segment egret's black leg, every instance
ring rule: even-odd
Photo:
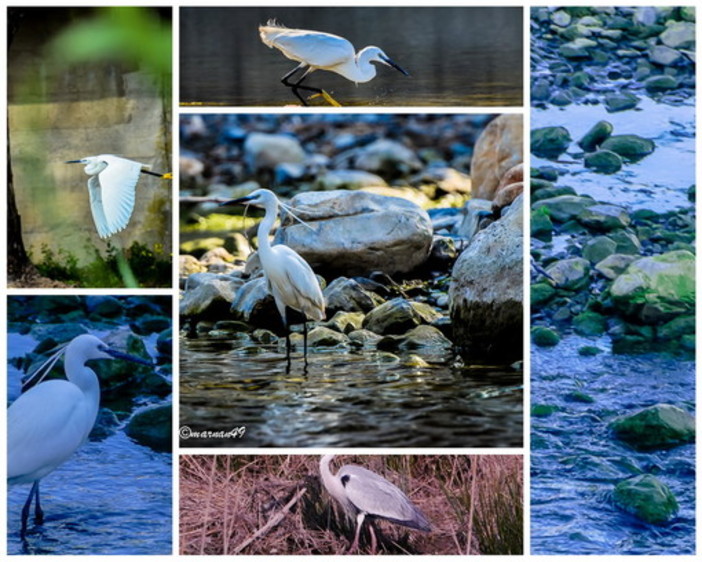
[[[303,338],[304,336],[303,343],[304,364],[306,368],[308,364],[307,355],[307,331],[306,318],[303,322]]]
[[[35,481],[33,484],[27,499],[23,507],[21,514],[21,529],[20,534],[21,538],[25,538],[27,527],[27,523],[32,500],[35,495],[36,490],[38,490],[38,481]]]
[[[287,307],[284,313],[283,321],[285,333],[286,341],[286,358],[287,364],[286,369],[286,373],[290,373],[291,363],[291,349],[290,332],[289,325],[287,319]]]
[[[44,513],[42,509],[40,504],[39,487],[39,481],[36,481],[35,484],[36,489],[35,492],[35,523],[38,525],[42,525],[44,521]]]
[[[290,78],[299,71],[306,67],[304,65],[300,65],[288,73],[280,80],[286,87],[290,87],[294,94],[301,102],[305,106],[309,105],[299,92],[300,89],[312,92],[318,94],[322,94],[322,89],[309,86],[302,86],[301,83],[307,76],[307,74],[303,74],[301,78],[296,82],[290,82]]]

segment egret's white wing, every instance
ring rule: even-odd
[[[107,167],[98,174],[102,214],[102,218],[106,225],[105,234],[100,233],[100,227],[98,231],[102,238],[110,236],[126,228],[134,208],[136,187],[142,167],[141,163],[110,155],[102,155],[99,157],[108,163]],[[93,215],[97,222],[95,211],[93,209]]]
[[[112,233],[109,228],[103,209],[103,205],[101,192],[101,188],[98,176],[91,176],[88,180],[88,185],[91,209],[95,225],[99,235],[101,238],[105,238],[111,235]]]
[[[31,482],[46,475],[70,457],[73,453],[85,440],[87,436],[85,424],[80,422],[86,417],[85,408],[80,405],[85,401],[83,393],[74,385],[64,380],[51,380],[40,384],[18,398],[8,409],[8,441],[7,445],[8,463],[8,482],[12,484]]]
[[[276,266],[274,271],[266,271],[270,286],[279,292],[288,306],[305,314],[312,319],[320,321],[325,318],[325,302],[319,283],[313,271],[309,265],[302,257],[289,247],[282,245],[277,245],[272,248],[275,254],[275,262]]]
[[[268,41],[264,40],[267,45],[276,47],[287,57],[293,60],[307,63],[312,66],[323,68],[330,67],[347,62],[355,56],[354,46],[347,40],[341,37],[326,33],[312,31],[281,28],[275,28],[268,36]]]

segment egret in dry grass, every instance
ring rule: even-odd
[[[70,164],[77,163],[86,164],[85,173],[91,176],[88,181],[91,209],[95,225],[101,238],[107,238],[125,229],[134,210],[136,185],[141,173],[165,179],[172,179],[172,174],[168,173],[164,174],[148,171],[142,163],[112,155],[104,154],[97,156],[92,156],[65,162]]]
[[[291,348],[289,327],[290,323],[289,310],[297,311],[303,315],[304,352],[305,366],[307,362],[307,317],[320,322],[325,318],[325,302],[319,282],[310,266],[299,254],[289,247],[282,244],[271,245],[269,239],[270,232],[277,217],[279,202],[274,193],[266,189],[258,189],[247,196],[222,203],[222,205],[253,205],[265,209],[265,215],[259,224],[257,233],[258,239],[258,254],[267,281],[268,289],[274,299],[282,320],[286,337],[286,357],[289,370]]]
[[[430,524],[422,513],[399,488],[384,478],[365,468],[354,465],[345,465],[335,474],[331,473],[330,464],[335,455],[324,455],[320,462],[320,472],[325,488],[341,505],[348,516],[356,518],[356,530],[354,539],[348,553],[352,553],[357,549],[362,525],[366,517],[381,518],[411,528],[427,532],[431,530]],[[371,534],[374,544],[375,540],[371,527]]]
[[[35,498],[35,522],[41,526],[44,517],[39,498],[39,482],[67,460],[87,439],[94,425],[98,413],[100,397],[100,386],[96,373],[85,365],[89,360],[118,358],[148,365],[152,363],[110,348],[94,335],[84,334],[75,338],[51,357],[35,372],[26,385],[35,384],[16,399],[8,409],[8,441],[7,445],[8,465],[8,484],[33,484],[22,511],[21,536],[25,536],[31,503]],[[41,382],[62,355],[65,355],[64,368],[67,380],[59,379]]]
[[[290,88],[303,105],[308,105],[298,90],[305,90],[321,96],[334,106],[341,105],[322,89],[306,85],[301,85],[308,75],[315,70],[325,70],[334,72],[357,84],[368,82],[376,76],[375,62],[394,68],[406,76],[410,75],[392,60],[377,46],[367,46],[356,53],[354,46],[347,40],[339,36],[327,33],[300,29],[289,29],[273,20],[269,20],[266,25],[259,26],[259,32],[262,42],[269,47],[278,49],[289,59],[299,62],[298,66],[283,76],[281,83]],[[299,71],[304,71],[296,83],[289,80]]]

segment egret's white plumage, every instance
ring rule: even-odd
[[[89,175],[88,185],[92,215],[100,238],[107,238],[125,229],[130,219],[134,209],[137,183],[141,173],[152,175],[162,178],[170,178],[171,174],[163,174],[147,171],[144,164],[110,154],[104,154],[65,162],[86,164],[85,173]]]
[[[150,364],[142,360],[111,349],[95,336],[84,334],[73,339],[64,349],[46,362],[47,368],[41,367],[34,376],[40,380],[46,375],[60,354],[64,354],[64,367],[67,380],[53,380],[40,382],[18,397],[8,409],[7,476],[9,484],[33,484],[22,514],[22,535],[26,530],[27,518],[33,496],[36,496],[36,518],[40,524],[43,517],[39,503],[38,482],[66,461],[86,440],[95,423],[99,407],[100,387],[97,374],[85,364],[88,360],[120,358]]]
[[[324,455],[320,461],[320,472],[325,488],[341,505],[346,513],[351,517],[356,517],[357,524],[354,541],[349,552],[353,551],[357,548],[362,524],[366,516],[382,518],[398,524],[422,531],[430,531],[431,527],[424,515],[399,488],[381,476],[365,468],[355,465],[344,465],[335,475],[331,471],[330,464],[335,455]]]
[[[325,302],[319,282],[310,266],[299,254],[289,247],[281,244],[271,245],[269,239],[270,232],[277,217],[279,202],[274,193],[266,189],[259,189],[245,197],[226,202],[224,205],[247,204],[263,207],[266,212],[258,227],[258,252],[269,290],[273,297],[287,332],[289,320],[286,309],[288,307],[303,314],[307,318],[319,321],[325,319]],[[288,359],[290,350],[288,337],[287,344]],[[306,323],[305,325],[305,343],[306,341]]]
[[[391,60],[378,46],[366,46],[357,53],[351,42],[335,34],[299,29],[290,29],[271,20],[265,25],[259,26],[259,32],[262,42],[269,47],[278,49],[289,59],[299,62],[299,66],[284,76],[281,82],[291,88],[305,106],[306,103],[297,90],[302,89],[322,94],[326,94],[322,89],[299,85],[314,70],[325,70],[334,72],[357,84],[368,82],[376,76],[376,69],[373,63],[379,63],[395,68],[403,74],[408,75],[406,71]],[[291,76],[301,70],[305,71],[295,84],[288,81]],[[326,98],[333,103],[336,103],[327,93]]]

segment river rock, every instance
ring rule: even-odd
[[[675,77],[668,75],[658,75],[656,76],[651,76],[644,81],[644,86],[649,93],[657,93],[675,89],[679,86],[679,82]]]
[[[578,214],[577,219],[580,223],[592,230],[603,231],[607,232],[613,230],[624,228],[630,224],[631,220],[627,212],[624,208],[615,205],[607,204],[595,204],[585,208]]]
[[[459,256],[452,271],[449,291],[451,319],[453,323],[454,342],[465,356],[472,359],[483,357],[508,362],[521,358],[523,353],[522,332],[523,304],[523,196],[519,196],[503,217],[477,233],[468,246]]]
[[[631,134],[625,135],[616,135],[612,136],[602,143],[600,148],[604,150],[609,150],[616,153],[626,160],[635,161],[639,160],[654,151],[655,146],[652,140]]]
[[[471,167],[472,187],[473,197],[481,199],[493,200],[501,180],[510,169],[523,162],[523,121],[521,115],[509,114],[503,114],[490,122],[480,135],[475,144]]]
[[[423,323],[429,324],[442,316],[430,306],[423,303],[414,302],[398,297],[380,305],[367,314],[363,322],[363,328],[382,335],[393,334],[401,334]]]
[[[609,426],[617,438],[640,450],[666,449],[695,441],[695,419],[693,415],[678,407],[668,404],[657,404],[630,415],[623,416],[614,420]]]
[[[593,264],[598,263],[616,252],[616,243],[607,236],[598,236],[588,240],[584,243],[582,251],[582,256]]]
[[[572,140],[567,129],[563,127],[544,127],[531,130],[531,152],[535,155],[541,158],[556,159],[568,149]]]
[[[594,268],[606,278],[612,280],[614,279],[624,272],[631,263],[637,259],[637,257],[632,255],[618,253],[607,256],[596,264]]]
[[[230,305],[234,299],[236,292],[243,286],[243,279],[222,275],[201,273],[192,275],[188,278],[183,296],[180,303],[180,316],[204,316],[212,318],[221,318],[227,316]]]
[[[359,312],[347,312],[339,311],[328,321],[326,323],[326,327],[341,333],[347,334],[353,331],[361,329],[365,315]]]
[[[587,259],[580,258],[570,258],[557,261],[551,264],[546,268],[546,272],[548,273],[559,288],[576,291],[589,285],[590,273],[590,265]]]
[[[659,37],[662,43],[666,46],[675,49],[691,49],[695,44],[695,24],[691,22],[671,22]]]
[[[361,329],[350,332],[348,336],[351,345],[355,347],[366,348],[376,348],[377,344],[383,337],[369,330],[364,329]]]
[[[136,411],[130,419],[125,428],[125,434],[138,443],[160,452],[170,452],[172,447],[172,406],[169,402],[168,404],[148,406]]]
[[[695,256],[687,250],[678,250],[655,256],[647,257],[636,260],[627,268],[626,272],[616,278],[610,289],[612,300],[616,308],[624,315],[645,324],[655,324],[669,321],[675,316],[692,313],[695,306]]]
[[[577,334],[588,337],[599,336],[605,333],[607,329],[607,318],[593,311],[585,311],[573,317],[573,329]]]
[[[273,170],[278,164],[287,163],[301,163],[305,158],[305,153],[299,141],[291,136],[283,134],[272,134],[253,132],[247,136],[243,146],[244,150],[244,160],[251,171],[255,173],[261,170]]]
[[[366,289],[355,280],[345,277],[339,277],[331,282],[323,291],[326,304],[327,314],[333,314],[338,311],[356,312],[368,312],[377,306],[383,303],[384,299],[375,293]]]
[[[318,347],[335,347],[341,345],[346,345],[349,341],[347,336],[344,334],[323,326],[317,326],[308,333],[308,346],[313,348]]]
[[[578,145],[586,152],[594,152],[600,144],[610,137],[613,131],[613,125],[607,121],[602,120],[598,122],[578,141]]]
[[[679,62],[682,59],[683,55],[677,50],[664,45],[656,45],[649,49],[648,57],[650,61],[661,66],[673,66]]]
[[[638,105],[640,98],[632,93],[624,91],[614,92],[606,94],[604,100],[605,106],[608,112],[615,112],[633,109]]]
[[[121,316],[124,312],[123,302],[112,296],[98,295],[87,295],[84,301],[87,312],[96,316],[96,317],[115,318]]]
[[[597,47],[597,42],[583,37],[581,37],[569,42],[562,44],[559,48],[559,53],[564,57],[570,59],[583,59],[590,58],[591,54],[589,50]]]
[[[361,170],[328,170],[317,177],[314,183],[315,190],[322,191],[327,191],[343,189],[357,190],[366,187],[388,186],[384,179],[376,174]]]
[[[238,289],[231,303],[230,311],[233,318],[249,324],[269,329],[277,330],[282,327],[282,321],[272,296],[269,292],[266,277],[259,277],[248,281]]]
[[[392,179],[407,176],[422,169],[423,164],[413,151],[401,143],[393,140],[385,139],[379,139],[360,149],[352,149],[353,153],[342,153],[336,159],[342,161],[352,155],[354,163],[353,168],[377,174],[383,177]]]
[[[485,199],[472,198],[466,202],[464,206],[461,210],[463,217],[456,230],[456,234],[469,242],[478,231],[482,220],[487,216],[492,216],[492,202]]]
[[[545,208],[552,219],[558,222],[566,222],[576,218],[585,208],[596,204],[596,201],[588,197],[584,197],[573,195],[562,195],[552,198],[539,200],[532,205],[533,210]]]
[[[405,335],[388,335],[382,338],[377,344],[378,349],[389,351],[398,349],[405,350],[412,350],[425,348],[442,349],[448,349],[452,347],[451,341],[438,329],[432,326],[424,325],[420,325],[404,334]]]
[[[374,271],[381,271],[387,274],[409,271],[422,264],[428,257],[432,242],[433,232],[431,221],[427,213],[415,204],[399,198],[382,196],[358,191],[305,192],[297,195],[290,202],[296,214],[310,225],[312,229],[300,224],[295,224],[279,229],[274,242],[286,244],[300,254],[316,270],[328,271],[336,275],[362,275]]]
[[[640,254],[642,248],[641,243],[634,233],[627,229],[623,229],[608,233],[608,237],[616,243],[616,253],[623,254],[636,255]]]
[[[679,508],[675,497],[668,487],[655,477],[649,474],[644,474],[630,478],[618,483],[615,488],[612,497],[613,503],[620,509],[648,523],[655,524],[664,524],[674,517]]]
[[[206,272],[207,268],[200,263],[198,259],[191,255],[179,255],[179,277],[184,278],[196,273]]]
[[[535,326],[531,328],[531,339],[534,344],[540,347],[552,347],[556,345],[560,342],[560,337],[557,332],[547,327],[541,326]]]
[[[586,168],[589,168],[599,173],[612,174],[620,171],[623,165],[622,158],[614,152],[607,150],[598,150],[598,151],[584,155],[584,164]]]

